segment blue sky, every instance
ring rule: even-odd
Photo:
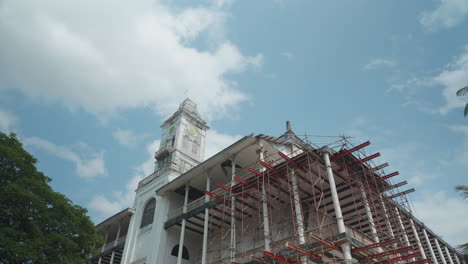
[[[389,162],[392,170],[400,171],[399,180],[407,180],[417,191],[409,196],[416,215],[451,244],[465,243],[468,236],[468,218],[467,204],[453,191],[453,185],[468,184],[468,119],[463,117],[462,108],[468,98],[455,98],[455,91],[468,84],[468,0],[422,1],[234,1],[224,0],[195,2],[191,1],[84,1],[74,2],[46,0],[41,2],[4,0],[0,4],[0,131],[17,133],[29,151],[39,159],[38,168],[51,178],[53,188],[88,209],[93,220],[97,222],[132,204],[135,184],[150,173],[154,165],[152,157],[159,143],[160,124],[187,95],[196,102],[211,128],[207,141],[207,156],[249,133],[279,135],[285,130],[285,121],[290,119],[297,134],[353,136],[356,143],[371,140],[370,152],[382,152],[381,162]],[[311,138],[322,143],[321,138]]]

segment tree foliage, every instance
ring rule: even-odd
[[[464,86],[466,87],[459,89],[456,93],[457,96],[464,96],[468,95],[468,86]],[[465,106],[464,113],[465,118],[468,114],[468,102]]]
[[[52,263],[87,263],[86,256],[94,251],[94,245],[100,242],[100,238],[96,233],[94,226],[86,214],[87,210],[73,203],[62,194],[53,191],[48,184],[51,180],[42,173],[38,171],[35,165],[37,160],[25,150],[14,134],[7,135],[0,132],[0,263],[4,264],[29,263],[33,264]]]

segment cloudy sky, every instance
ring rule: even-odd
[[[356,1],[243,1],[239,0],[189,1],[51,0],[33,1],[1,0],[0,5],[0,131],[17,133],[28,150],[39,159],[38,168],[51,178],[53,188],[88,209],[93,221],[98,222],[123,208],[131,206],[136,183],[151,173],[154,166],[152,155],[159,145],[160,123],[188,96],[195,102],[212,129],[208,134],[207,156],[249,133],[279,135],[284,131],[284,120],[290,120],[297,134],[353,136],[356,143],[371,140],[371,151],[381,151],[380,162],[388,161],[392,169],[400,171],[399,180],[406,180],[418,191],[410,196],[416,216],[452,244],[467,242],[468,224],[468,206],[453,190],[454,185],[468,184],[468,119],[463,118],[462,109],[468,98],[456,98],[455,91],[468,84],[468,0]]]

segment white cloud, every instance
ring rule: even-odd
[[[147,156],[146,160],[135,168],[133,177],[131,179],[127,184],[124,191],[114,192],[109,195],[98,195],[93,197],[89,204],[89,208],[98,213],[99,217],[96,220],[100,221],[125,208],[132,206],[134,200],[135,192],[139,181],[150,175],[154,170],[155,161],[154,156],[155,151],[159,148],[160,141],[159,139],[153,141],[146,146]],[[206,139],[205,156],[205,160],[241,138],[241,135],[230,135],[221,133],[214,130],[208,130]]]
[[[463,107],[466,103],[467,98],[461,97],[456,97],[456,91],[468,85],[468,46],[466,46],[463,53],[452,63],[446,66],[446,69],[433,78],[434,83],[444,86],[442,92],[445,98],[445,105],[439,109],[440,113],[445,114],[449,111],[455,108]],[[462,115],[462,111],[460,114]]]
[[[163,116],[171,113],[186,96],[185,91],[189,88],[189,96],[200,105],[201,113],[208,119],[218,118],[225,115],[226,111],[249,99],[247,95],[237,89],[235,82],[226,79],[227,73],[238,73],[253,67],[261,67],[263,60],[262,55],[244,56],[234,44],[222,38],[226,13],[220,7],[228,5],[229,1],[216,1],[210,5],[191,8],[172,8],[159,1],[146,0],[134,2],[109,0],[97,1],[88,0],[68,2],[49,0],[39,1],[24,1],[4,0],[0,6],[0,40],[2,44],[0,66],[0,77],[6,85],[0,85],[0,90],[15,87],[27,95],[35,98],[61,102],[70,109],[81,108],[102,118],[115,114],[117,110],[140,107],[151,107]],[[206,37],[213,44],[211,49],[203,50],[192,45],[193,40]]]
[[[11,133],[18,120],[16,116],[6,110],[0,109],[0,131],[6,133]]]
[[[96,212],[100,216],[96,219],[99,221],[103,220],[125,208],[132,206],[134,200],[135,194],[139,181],[150,175],[154,170],[155,163],[154,154],[159,147],[160,143],[160,139],[153,141],[146,146],[147,155],[147,159],[135,168],[133,176],[127,184],[124,191],[119,191],[111,193],[111,195],[97,195],[93,197],[89,204],[89,208]]]
[[[380,58],[376,58],[371,60],[362,68],[365,70],[372,70],[380,68],[391,67],[395,66],[396,64],[396,62],[392,60]]]
[[[454,245],[459,245],[466,242],[466,238],[468,237],[468,221],[463,220],[468,218],[468,204],[459,197],[452,198],[447,196],[445,192],[439,192],[435,193],[431,192],[430,193],[426,193],[413,203],[413,207],[416,217],[422,221],[432,230],[437,231],[437,234],[441,235],[446,241]]]
[[[443,28],[451,28],[462,22],[468,14],[468,0],[439,0],[439,4],[435,10],[427,12],[428,11],[421,13],[420,23],[426,28],[430,30],[437,30]]]
[[[205,155],[205,159],[207,159],[232,144],[238,140],[242,138],[242,136],[240,135],[234,135],[224,134],[219,132],[215,130],[209,130],[207,131],[206,140]]]
[[[113,136],[116,141],[121,145],[128,148],[135,148],[146,136],[147,135],[138,134],[130,130],[126,130],[118,129],[112,133]]]
[[[457,125],[455,126],[450,126],[449,128],[453,131],[457,133],[460,133],[465,137],[461,140],[463,140],[463,144],[461,144],[453,149],[453,156],[451,159],[454,163],[462,167],[468,168],[468,125],[462,126],[464,125]]]
[[[36,137],[30,137],[22,139],[25,145],[43,150],[56,157],[70,161],[74,163],[76,167],[76,174],[81,177],[86,178],[94,178],[99,176],[103,176],[107,175],[107,170],[105,166],[104,156],[104,152],[96,152],[92,153],[85,158],[79,156],[80,155],[66,147],[57,145],[49,141]]]

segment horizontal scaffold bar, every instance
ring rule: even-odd
[[[279,150],[278,155],[279,155],[284,159],[297,168],[306,173],[307,173],[307,169],[306,169],[302,166],[297,163],[292,159],[290,158],[285,154],[280,151]]]
[[[396,194],[386,197],[389,199],[391,199],[401,196],[414,192],[416,190],[413,188],[410,189]]]
[[[291,264],[295,264],[296,262],[291,261],[286,258],[283,257],[279,255],[277,255],[271,252],[267,251],[262,251],[262,253],[266,256],[274,259],[284,263]]]
[[[294,250],[303,255],[309,256],[311,259],[312,260],[317,260],[322,258],[322,257],[311,252],[289,243],[286,243],[286,246],[290,249]]]
[[[367,141],[363,143],[342,153],[340,154],[335,155],[329,159],[332,161],[335,161],[354,152],[367,146],[371,144],[370,141]]]
[[[362,251],[365,251],[371,249],[385,246],[391,244],[396,243],[400,241],[399,239],[390,239],[392,240],[388,240],[372,244],[359,247],[352,249],[352,252],[355,253]]]

